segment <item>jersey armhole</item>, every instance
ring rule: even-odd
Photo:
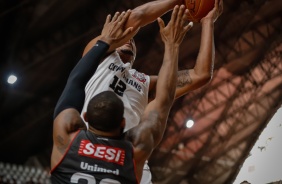
[[[73,143],[73,142],[76,138],[81,130],[82,129],[78,130],[75,134],[76,134],[71,141],[71,142],[65,152],[60,161],[50,170],[50,174],[52,174],[55,170],[61,163],[65,157]]]

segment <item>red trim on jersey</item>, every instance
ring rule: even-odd
[[[50,174],[56,169],[63,160],[71,147],[73,142],[77,136],[78,134],[81,130],[78,130],[76,133],[76,134],[72,140],[71,141],[71,142],[65,152],[63,156],[56,166],[53,166],[55,167],[51,169]]]

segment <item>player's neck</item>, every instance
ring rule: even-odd
[[[104,137],[118,137],[122,136],[120,135],[120,131],[118,130],[116,130],[108,132],[103,131],[95,129],[96,128],[90,127],[89,127],[88,131],[89,131],[95,134],[96,135]]]

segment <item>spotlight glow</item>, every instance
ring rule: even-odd
[[[192,128],[194,124],[194,121],[190,119],[190,121],[189,119],[186,123],[186,127],[188,128]]]
[[[8,78],[7,82],[10,84],[14,84],[17,80],[17,77],[14,75],[10,75]]]

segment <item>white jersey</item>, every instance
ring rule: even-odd
[[[89,101],[97,94],[104,91],[113,91],[120,97],[124,104],[125,109],[124,112],[124,116],[126,120],[126,125],[124,131],[128,130],[139,124],[142,115],[148,102],[148,96],[150,77],[131,68],[130,63],[124,64],[121,60],[117,52],[114,52],[106,58],[98,67],[95,73],[92,77],[88,82],[85,88],[85,100],[83,109],[82,113],[86,112]],[[147,161],[144,165],[143,173],[141,179],[140,184],[151,184],[152,177]]]
[[[124,104],[125,109],[124,114],[126,121],[126,125],[124,131],[126,131],[139,124],[142,115],[148,102],[148,95],[150,79],[146,74],[140,73],[134,69],[131,69],[130,63],[124,64],[121,60],[117,52],[114,52],[106,58],[98,67],[95,73],[92,77],[88,82],[85,88],[85,99],[84,106],[82,112],[86,112],[88,103],[92,97],[101,92],[106,91],[113,91],[120,97]]]

